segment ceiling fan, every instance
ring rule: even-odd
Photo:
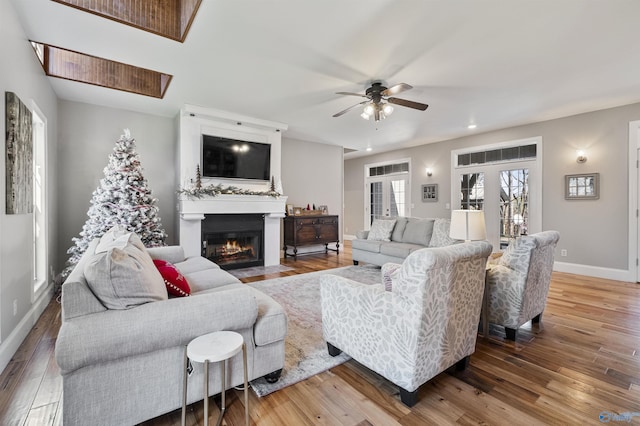
[[[385,87],[382,82],[377,81],[372,83],[370,87],[366,89],[365,94],[354,93],[350,92],[336,92],[336,94],[342,95],[355,96],[367,98],[368,99],[339,112],[333,115],[333,117],[338,117],[359,106],[365,105],[361,117],[367,120],[373,115],[375,122],[379,121],[389,115],[393,112],[393,104],[415,109],[423,111],[427,109],[429,105],[421,103],[394,97],[393,96],[399,93],[412,89],[411,85],[404,83],[400,83],[389,88]]]

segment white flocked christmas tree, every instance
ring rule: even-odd
[[[68,267],[65,271],[67,275],[78,262],[92,240],[100,237],[115,225],[124,225],[128,231],[134,232],[139,236],[146,247],[164,246],[167,235],[162,226],[158,214],[157,199],[153,198],[151,191],[142,173],[142,169],[138,155],[135,149],[135,140],[131,136],[129,130],[125,129],[124,133],[116,142],[113,153],[109,155],[108,165],[104,169],[104,177],[100,181],[100,185],[93,193],[90,207],[87,213],[89,217],[85,223],[78,237],[72,238],[75,244],[66,252],[71,255],[68,261]]]

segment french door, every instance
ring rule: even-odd
[[[367,179],[367,194],[365,212],[367,216],[366,225],[366,229],[369,229],[374,219],[385,217],[409,216],[409,178],[406,174],[375,177],[371,177]]]
[[[487,239],[493,246],[495,250],[504,249],[510,241],[520,236],[542,231],[541,179],[540,147],[525,154],[528,158],[515,158],[511,160],[485,161],[484,163],[460,165],[460,161],[454,160],[452,179],[452,209],[484,210],[485,216]],[[504,148],[504,143],[497,146],[484,147],[485,152],[507,151],[513,147]]]

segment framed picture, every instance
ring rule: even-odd
[[[328,214],[328,209],[326,205],[321,205],[316,208],[319,210],[320,210],[321,214],[326,215]]]
[[[565,199],[570,200],[595,200],[599,199],[599,173],[589,173],[585,174],[565,175]]]
[[[300,215],[302,210],[300,207],[294,207],[293,212],[294,215]]]
[[[288,216],[294,215],[294,206],[291,204],[287,204],[286,207],[286,211]]]
[[[438,185],[436,184],[423,184],[422,187],[422,201],[425,202],[437,202],[438,200]]]

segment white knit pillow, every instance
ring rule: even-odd
[[[394,227],[396,223],[395,219],[388,220],[386,219],[375,219],[372,225],[369,233],[367,238],[368,240],[383,241],[390,241],[391,235]]]

